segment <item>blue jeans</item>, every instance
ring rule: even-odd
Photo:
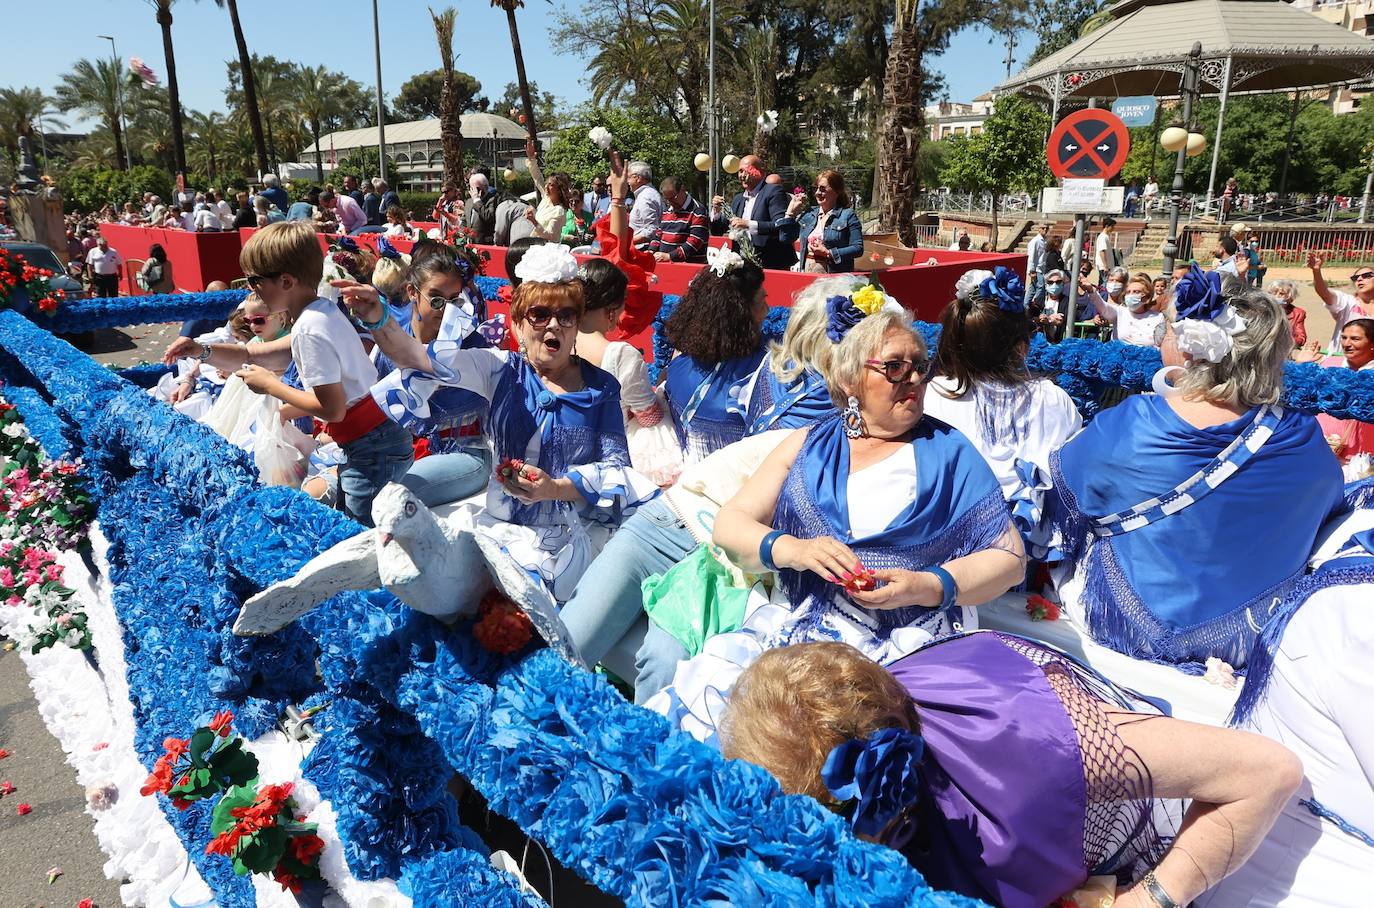
[[[485,488],[492,473],[492,458],[489,451],[481,447],[473,447],[442,454],[433,454],[415,461],[408,471],[398,481],[412,492],[429,508],[467,498]]]
[[[573,642],[589,665],[598,663],[627,635],[644,636],[636,654],[635,700],[639,704],[670,683],[677,663],[687,658],[687,651],[675,638],[648,622],[644,614],[641,582],[650,576],[664,573],[696,549],[697,542],[662,495],[637,510],[609,540],[560,614]]]
[[[345,459],[338,470],[342,509],[346,514],[365,526],[373,527],[370,510],[373,499],[386,484],[400,480],[413,463],[412,435],[409,431],[395,422],[388,420],[364,436],[341,446]]]

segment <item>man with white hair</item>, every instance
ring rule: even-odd
[[[373,182],[375,190],[380,196],[380,202],[379,206],[382,222],[385,221],[386,213],[393,205],[399,207],[401,203],[398,194],[390,188],[388,183],[383,178],[376,178]]]
[[[633,199],[629,217],[629,223],[635,245],[646,244],[654,238],[661,225],[663,210],[663,199],[659,192],[653,185],[652,169],[648,163],[643,161],[632,161],[627,168],[628,181]]]
[[[478,169],[469,175],[469,198],[463,210],[463,224],[475,234],[477,243],[487,245],[493,244],[497,217],[497,209],[503,199],[503,194],[499,192],[491,185],[487,174]]]
[[[286,191],[280,187],[278,176],[274,173],[267,173],[263,179],[264,189],[258,194],[265,198],[285,216],[289,209],[290,201]]]

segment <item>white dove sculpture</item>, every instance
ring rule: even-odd
[[[482,596],[495,585],[529,616],[540,635],[567,660],[582,665],[550,595],[495,542],[472,533],[469,517],[461,511],[440,519],[402,485],[390,482],[378,494],[371,509],[375,526],[337,544],[304,564],[294,576],[275,584],[245,601],[233,627],[235,635],[258,636],[273,633],[342,591],[385,588],[406,605],[449,623],[476,613]]]

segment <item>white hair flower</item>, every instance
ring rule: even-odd
[[[576,279],[578,265],[574,256],[565,245],[548,243],[529,247],[524,256],[515,269],[515,276],[524,282],[543,283],[564,283]]]
[[[716,274],[721,277],[726,276],[730,270],[743,264],[745,259],[732,249],[711,247],[707,251],[707,266]]]
[[[779,116],[777,110],[767,110],[760,114],[756,119],[756,125],[766,133],[772,133],[776,128],[779,121]]]
[[[956,299],[963,300],[968,299],[971,294],[980,287],[983,281],[994,276],[992,271],[985,270],[971,270],[966,272],[955,282]]]
[[[591,129],[588,134],[588,139],[605,151],[609,151],[613,141],[613,137],[609,130],[601,126],[596,126]]]
[[[1230,336],[1226,331],[1212,322],[1195,319],[1182,319],[1174,323],[1174,331],[1178,350],[1195,361],[1204,361],[1212,363],[1220,363],[1230,351],[1232,346]]]

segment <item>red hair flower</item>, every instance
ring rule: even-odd
[[[1034,621],[1046,620],[1050,621],[1057,620],[1060,616],[1060,610],[1058,605],[1045,597],[1035,594],[1031,594],[1027,596],[1026,610],[1028,615]]]

